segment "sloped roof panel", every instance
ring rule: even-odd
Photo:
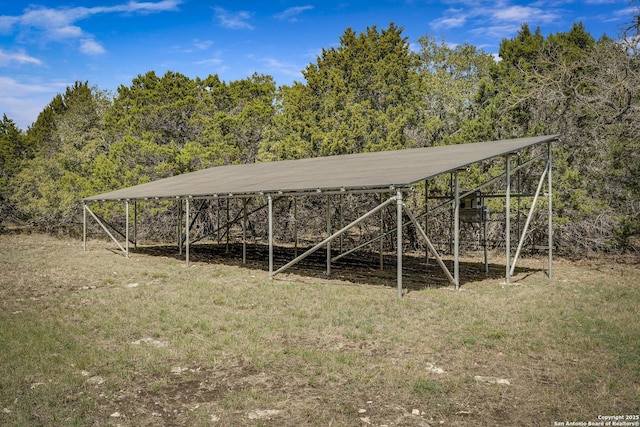
[[[263,193],[287,193],[298,192],[371,190],[406,186],[491,158],[517,152],[528,147],[558,139],[558,135],[543,136],[505,140],[380,152],[376,152],[261,163],[221,166],[183,174],[82,199],[86,201],[162,198],[202,197],[236,195],[253,195]]]

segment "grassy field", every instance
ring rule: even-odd
[[[243,266],[233,257],[195,252],[190,267],[166,248],[141,249],[127,259],[111,250],[111,243],[91,241],[86,254],[78,240],[26,235],[0,235],[0,426],[303,426],[553,426],[569,422],[598,422],[602,416],[637,416],[640,410],[640,268],[635,260],[602,259],[578,262],[556,260],[553,281],[545,277],[545,259],[524,258],[513,285],[504,286],[502,254],[492,259],[492,273],[487,278],[475,264],[465,262],[462,269],[470,274],[458,293],[448,285],[420,286],[430,277],[409,266],[405,279],[410,289],[401,300],[396,296],[393,265],[381,274],[375,266],[337,267],[331,279],[321,276],[321,265],[305,274],[300,270],[268,280],[264,261]],[[429,266],[429,275],[441,278],[436,266]]]

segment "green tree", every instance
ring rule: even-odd
[[[50,230],[69,227],[78,222],[80,198],[92,193],[94,189],[89,178],[93,172],[93,162],[102,153],[106,152],[104,133],[104,113],[110,103],[107,94],[89,87],[87,82],[76,82],[73,86],[67,87],[65,94],[55,96],[51,104],[44,109],[32,127],[28,129],[26,137],[34,156],[26,160],[21,169],[11,181],[12,194],[10,199],[31,224]]]
[[[25,138],[14,122],[10,119],[5,114],[0,122],[0,224],[6,219],[10,218],[15,216],[17,212],[10,200],[10,183],[13,178],[19,171],[23,162],[26,158],[28,154]]]
[[[130,86],[119,85],[113,104],[107,115],[107,124],[111,141],[122,139],[126,135],[140,138],[144,135],[158,145],[167,145],[172,143],[181,147],[187,142],[195,139],[196,131],[190,123],[197,110],[197,87],[194,81],[179,73],[169,71],[161,77],[150,71],[133,79]]]
[[[217,165],[235,163],[255,163],[265,129],[269,126],[275,113],[273,104],[276,96],[275,82],[272,77],[255,74],[248,78],[232,82],[227,85],[218,84],[205,95],[203,106],[203,111],[200,120],[203,131],[198,141],[205,150],[206,155]]]
[[[491,84],[493,90],[485,90],[480,101],[491,111],[502,137],[548,133],[560,133],[564,137],[554,150],[554,176],[556,183],[554,202],[557,228],[557,238],[567,250],[589,249],[610,250],[620,245],[629,245],[630,237],[638,233],[637,212],[637,187],[631,177],[637,172],[637,143],[632,135],[638,135],[638,61],[637,50],[628,48],[630,42],[620,43],[605,36],[596,42],[581,24],[574,24],[570,31],[553,34],[544,39],[537,30],[533,35],[525,26],[516,38],[503,41],[500,51],[504,58],[494,69]]]
[[[442,143],[461,143],[495,139],[484,130],[480,132],[469,132],[470,124],[475,123],[480,118],[480,109],[475,99],[480,88],[489,78],[491,69],[494,65],[494,59],[491,55],[468,44],[451,47],[443,41],[438,44],[433,37],[425,36],[420,39],[420,72],[421,81],[420,94],[423,98],[422,104],[424,108],[422,142],[418,145],[438,145]]]
[[[324,49],[316,62],[307,66],[303,72],[307,85],[296,83],[290,88],[282,88],[277,104],[279,117],[276,121],[277,128],[269,128],[261,150],[262,158],[284,158],[342,154],[366,151],[378,151],[410,147],[415,145],[415,141],[409,136],[419,120],[417,85],[417,56],[411,52],[406,38],[402,36],[402,29],[391,24],[389,28],[380,32],[373,26],[357,36],[352,29],[347,29],[340,39],[341,44],[339,48]]]

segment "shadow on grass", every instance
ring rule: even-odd
[[[383,266],[381,270],[378,252],[361,251],[344,257],[331,264],[331,274],[326,276],[326,250],[323,248],[311,254],[283,272],[303,276],[339,280],[359,284],[375,285],[395,288],[397,284],[397,266],[395,254],[385,254],[383,258]],[[264,271],[268,276],[268,246],[259,244],[246,244],[246,263],[242,262],[242,244],[230,244],[228,248],[226,244],[198,243],[190,247],[190,261],[195,263],[199,262],[228,265]],[[446,287],[453,286],[437,262],[432,257],[426,264],[424,254],[405,253],[403,257],[403,287],[405,291],[418,290],[433,287]],[[479,280],[504,278],[506,266],[499,264],[489,264],[487,273],[481,256],[477,262],[459,261],[460,285]],[[181,260],[185,258],[184,250],[181,255],[175,245],[138,246],[133,252],[150,256],[162,256]],[[274,246],[274,271],[296,258],[295,248],[286,246]],[[533,274],[539,270],[521,267],[516,269],[516,274]],[[455,267],[452,257],[443,261],[451,273]],[[297,255],[304,253],[308,248],[298,248]],[[339,253],[334,249],[331,255],[335,256]],[[279,280],[280,275],[276,275],[273,280]]]

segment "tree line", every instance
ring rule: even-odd
[[[372,27],[359,34],[348,28],[341,36],[339,47],[326,49],[303,70],[304,81],[278,87],[271,76],[256,74],[241,80],[224,82],[216,75],[193,79],[176,72],[141,74],[112,94],[80,81],[54,97],[28,129],[22,132],[6,114],[0,122],[0,226],[11,220],[49,231],[79,232],[82,212],[79,199],[87,196],[213,166],[495,140],[558,133],[563,137],[554,147],[554,216],[556,240],[565,252],[638,250],[640,233],[640,74],[637,16],[620,37],[594,39],[581,24],[574,24],[570,30],[546,36],[524,24],[515,37],[501,41],[498,58],[470,44],[451,46],[428,35],[420,38],[417,50],[412,50],[402,28],[392,24],[383,30]],[[447,193],[447,183],[445,177],[432,183],[429,191]],[[467,185],[471,186],[492,170],[468,173]],[[523,176],[524,187],[535,185],[536,176]],[[160,215],[172,207],[155,208]]]

